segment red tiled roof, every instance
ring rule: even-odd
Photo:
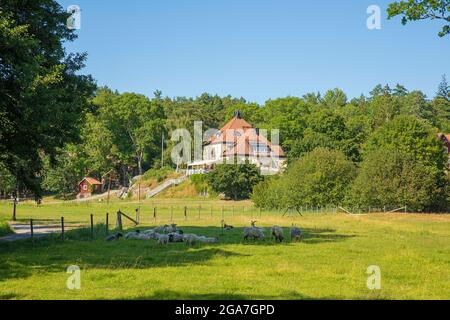
[[[83,179],[80,183],[84,182],[82,181],[87,181],[89,184],[94,185],[102,185],[102,183],[96,179],[91,177],[87,177]]]
[[[234,118],[227,123],[218,133],[210,139],[209,144],[220,143],[232,145],[232,148],[224,151],[223,156],[253,156],[262,155],[255,152],[251,146],[255,143],[265,145],[269,148],[269,152],[264,156],[285,157],[285,153],[280,146],[274,145],[263,136],[259,134],[258,130],[253,128],[248,122],[241,118],[240,114],[238,111]]]

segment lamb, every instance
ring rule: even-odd
[[[244,228],[244,240],[248,240],[249,238],[253,238],[253,240],[259,239],[264,240],[265,238],[265,236],[262,230],[258,228],[254,227],[249,227],[251,228]]]
[[[302,241],[303,237],[303,234],[300,228],[298,228],[293,225],[292,224],[291,233],[291,241],[295,240],[296,241]]]
[[[167,245],[169,242],[169,236],[164,234],[163,236],[163,234],[159,234],[155,233],[155,235],[157,239],[158,244],[163,245]]]
[[[116,233],[116,234],[108,236],[105,240],[108,242],[119,241],[117,240],[121,239],[119,238],[124,236],[120,233]]]
[[[271,229],[271,234],[275,239],[275,241],[277,241],[281,243],[284,239],[284,235],[283,230],[281,227],[277,226],[273,226]]]

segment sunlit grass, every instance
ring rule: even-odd
[[[293,215],[284,217],[278,212],[260,212],[252,208],[250,202],[235,203],[215,201],[158,200],[142,203],[141,228],[153,227],[153,206],[157,207],[157,225],[171,221],[171,208],[174,207],[173,219],[184,231],[209,236],[219,237],[220,241],[218,245],[198,245],[191,249],[182,244],[172,244],[167,247],[160,247],[155,242],[122,241],[115,243],[104,243],[105,226],[95,228],[95,240],[91,242],[89,229],[69,232],[64,243],[56,236],[36,240],[34,244],[29,241],[0,245],[0,299],[450,299],[450,216],[439,215],[378,214],[355,216],[343,214],[308,213],[302,217]],[[105,203],[79,204],[45,204],[40,207],[30,204],[18,206],[18,218],[26,221],[31,217],[38,220],[58,220],[61,215],[71,222],[89,223],[89,215],[93,212],[96,223],[104,223],[106,211],[112,212],[110,229],[115,225],[114,212],[120,209],[133,217],[137,203],[113,202],[108,209]],[[269,227],[275,224],[288,228],[294,223],[305,230],[304,243],[290,243],[276,244],[271,240],[245,243],[242,238],[242,227],[248,226],[251,219],[258,220],[258,226]],[[71,291],[66,288],[66,268],[71,265],[81,266],[82,286],[80,291]],[[382,273],[382,289],[378,291],[367,290],[367,268],[371,265],[380,266]],[[0,208],[0,222],[10,219],[10,204],[1,203]],[[222,206],[226,222],[237,227],[229,233],[221,230]],[[186,221],[183,208],[188,205],[188,216]],[[198,218],[198,205],[202,207]],[[133,225],[127,222],[127,229]]]

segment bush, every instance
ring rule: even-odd
[[[317,148],[293,164],[284,175],[277,179],[268,180],[255,187],[252,198],[255,202],[257,206],[269,209],[298,209],[303,206],[322,206],[342,203],[348,194],[357,172],[355,165],[340,151],[321,148]]]
[[[281,185],[282,179],[278,176],[274,176],[272,177],[267,177],[261,182],[254,187],[252,193],[251,198],[257,208],[272,209],[278,209],[283,208],[281,204],[280,199],[282,195],[282,189]]]
[[[352,199],[354,203],[361,206],[381,208],[385,206],[390,207],[399,207],[405,205],[414,211],[435,210],[445,209],[446,205],[446,191],[436,183],[435,177],[433,173],[433,169],[404,152],[393,148],[379,149],[369,154],[363,163],[359,174],[353,185],[352,192]]]
[[[169,175],[169,174],[173,172],[173,169],[170,167],[161,167],[163,168],[155,169],[151,169],[144,173],[143,178],[143,180],[156,180],[158,183],[164,181]]]
[[[213,191],[219,194],[222,193],[229,199],[238,200],[248,199],[252,193],[253,187],[263,180],[257,167],[247,163],[245,164],[226,164],[218,165],[214,171],[208,174],[207,180]]]
[[[429,125],[426,121],[418,119],[412,116],[398,116],[375,131],[364,146],[362,168],[353,188],[352,195],[352,200],[363,206],[397,206],[408,205],[411,209],[419,211],[426,210],[442,210],[449,207],[448,194],[449,190],[448,178],[445,173],[448,159],[442,143],[438,138],[437,131]]]

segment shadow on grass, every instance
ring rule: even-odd
[[[236,294],[224,293],[212,293],[202,294],[182,293],[174,291],[168,290],[158,290],[160,291],[155,291],[152,295],[135,297],[129,300],[190,300],[195,300],[199,301],[206,300],[265,300],[263,301],[272,300],[287,300],[316,300],[317,298],[306,296],[297,292],[288,292],[282,293],[276,296],[268,296],[255,294],[253,295]],[[332,300],[337,299],[337,297],[327,297],[320,300]]]
[[[335,230],[325,229],[303,229],[304,237],[302,244],[290,243],[289,239],[282,244],[275,243],[273,239],[267,238],[263,241],[243,241],[243,228],[236,228],[230,231],[224,231],[218,227],[183,227],[184,232],[219,238],[219,244],[198,244],[192,248],[183,243],[172,243],[167,246],[160,246],[154,241],[122,240],[115,242],[108,242],[104,240],[106,233],[105,226],[99,224],[94,230],[94,240],[91,240],[91,229],[80,229],[67,232],[64,243],[58,234],[49,235],[39,239],[13,242],[9,243],[0,243],[0,281],[15,278],[22,278],[27,277],[36,272],[53,273],[60,273],[65,272],[68,266],[76,264],[83,268],[116,269],[147,269],[161,267],[175,267],[206,264],[215,257],[244,257],[252,255],[237,253],[226,249],[226,245],[265,246],[299,246],[342,241],[355,236],[349,235],[337,234]],[[288,230],[284,230],[287,237],[288,237]],[[267,237],[270,231],[266,230]]]

